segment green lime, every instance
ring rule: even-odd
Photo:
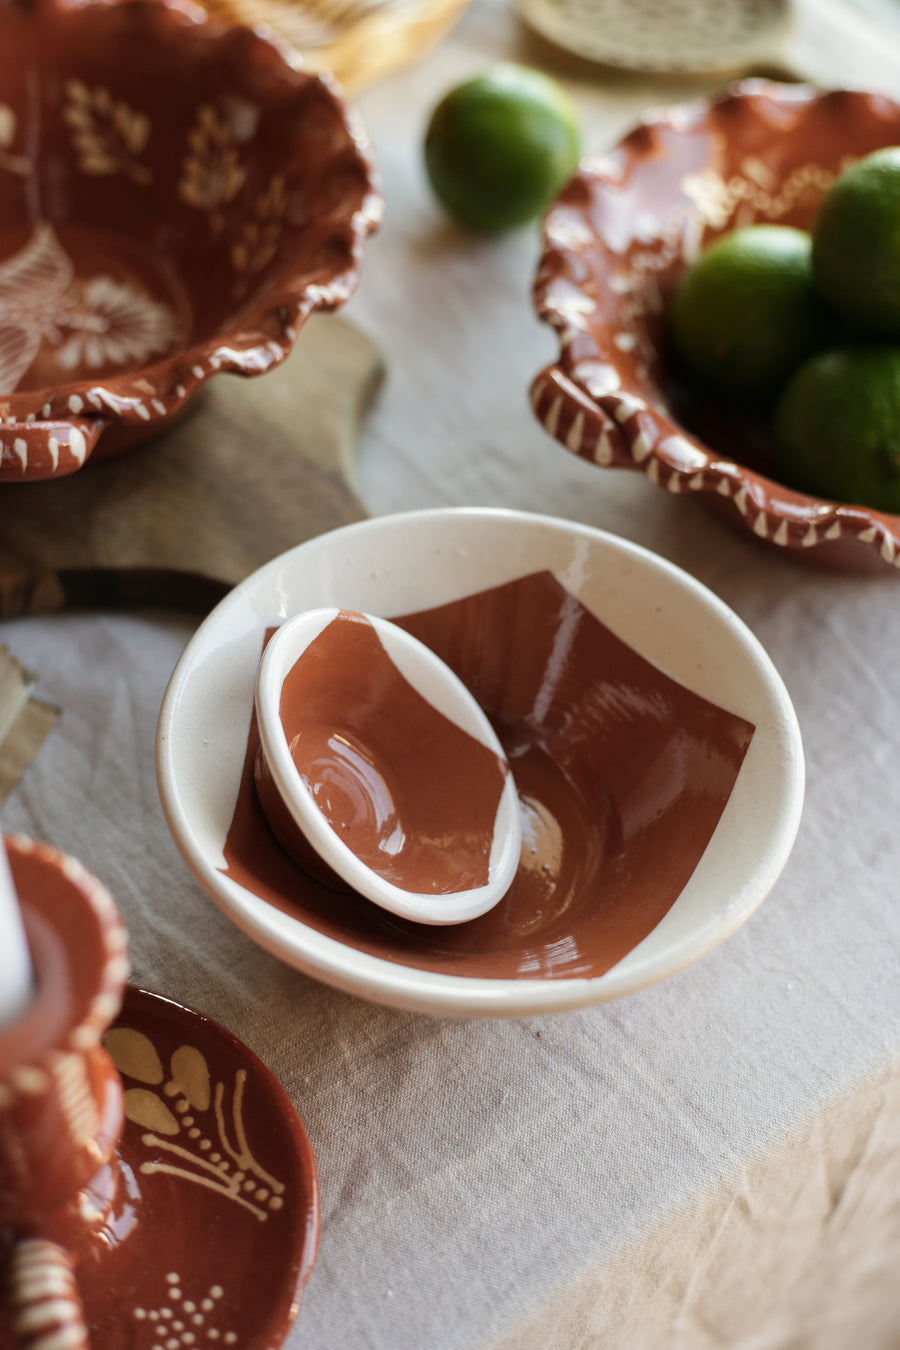
[[[782,481],[801,490],[841,502],[870,506],[893,513],[900,513],[900,346],[868,344],[836,349],[816,355],[798,369],[785,388],[775,410],[776,465]]]
[[[452,89],[436,107],[429,122],[424,148],[427,172],[434,191],[452,217],[467,228],[492,234],[527,223],[546,207],[575,169],[580,151],[580,136],[576,111],[566,92],[554,81],[535,70],[506,63]]]
[[[816,279],[826,301],[867,335],[900,338],[900,147],[888,147],[860,159],[838,178],[822,199],[813,227],[813,262]]]
[[[774,224],[741,228],[715,241],[680,279],[668,314],[674,350],[688,373],[717,393],[747,402],[765,402],[774,396],[798,363],[833,339],[834,320],[815,289],[812,273],[810,236],[799,229]]]

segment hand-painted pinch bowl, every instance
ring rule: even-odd
[[[19,481],[72,473],[91,456],[109,456],[156,433],[180,413],[196,390],[218,371],[257,375],[283,361],[310,311],[340,306],[356,286],[365,236],[379,221],[381,204],[365,134],[328,79],[302,69],[287,49],[246,28],[224,28],[196,9],[145,0],[68,5],[56,0],[37,0],[36,4],[0,6],[0,480]]]
[[[177,845],[202,888],[245,933],[286,962],[324,982],[379,1002],[440,1015],[527,1015],[584,1006],[633,992],[681,970],[734,932],[771,889],[792,847],[803,798],[803,758],[796,718],[780,678],[756,639],[727,607],[692,577],[634,544],[569,522],[500,510],[437,510],[379,518],[319,536],[269,563],[230,593],[202,624],[180,659],[163,700],[157,736],[157,772],[163,808]],[[317,885],[292,862],[269,829],[254,792],[253,768],[259,741],[253,710],[257,667],[266,640],[292,615],[324,604],[383,616],[423,640],[463,679],[496,728],[519,792],[523,840],[518,872],[504,900],[481,918],[446,929],[408,923],[353,895]]]
[[[748,80],[721,96],[653,113],[609,152],[586,160],[545,216],[542,253],[534,286],[535,311],[559,334],[560,356],[534,379],[530,398],[539,422],[569,450],[600,466],[637,470],[673,494],[699,493],[736,525],[790,555],[844,571],[883,572],[900,567],[900,517],[858,505],[824,500],[786,487],[773,479],[771,437],[768,427],[717,408],[679,381],[669,359],[665,331],[665,307],[679,276],[709,242],[740,225],[769,222],[809,228],[824,191],[848,163],[881,146],[900,142],[900,105],[881,95],[843,90],[823,92]]]

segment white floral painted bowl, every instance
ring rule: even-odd
[[[651,113],[610,152],[587,159],[548,212],[534,294],[536,312],[559,333],[560,356],[532,382],[532,405],[543,426],[570,451],[601,466],[637,470],[672,494],[698,493],[739,528],[788,555],[840,570],[881,573],[900,570],[900,517],[859,505],[819,499],[775,481],[770,428],[763,421],[721,409],[679,381],[667,350],[665,310],[679,276],[708,242],[735,227],[764,221],[809,228],[825,189],[848,163],[879,147],[900,142],[900,105],[885,96],[846,90],[822,91],[755,80],[741,83],[718,97]]]
[[[0,6],[0,480],[48,478],[76,471],[90,455],[111,455],[159,431],[217,370],[257,375],[282,361],[311,310],[338,307],[356,287],[364,238],[380,220],[381,204],[365,134],[327,79],[303,70],[291,53],[248,29],[219,27],[198,10],[139,0],[126,4],[96,2],[70,7],[47,0],[30,7]]]

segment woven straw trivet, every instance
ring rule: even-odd
[[[355,451],[360,422],[382,377],[382,360],[372,343],[343,319],[314,315],[302,330],[293,353],[281,367],[253,380],[219,375],[194,413],[166,435],[113,459],[89,464],[69,478],[0,486],[0,617],[56,610],[148,604],[203,611],[262,563],[313,535],[360,518],[364,513],[353,489]]]
[[[297,49],[311,68],[330,71],[348,92],[355,92],[379,78],[419,58],[439,42],[467,8],[468,0],[204,0],[204,8],[219,20],[230,24],[265,25]]]

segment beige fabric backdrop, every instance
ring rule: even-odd
[[[895,1350],[900,1346],[900,1148],[900,1061],[846,1097],[828,1104],[817,1116],[634,1241],[618,1257],[560,1288],[538,1313],[519,1322],[513,1331],[489,1342],[491,1350],[631,1350],[657,1347],[675,1350]]]
[[[362,285],[347,315],[375,339],[387,358],[389,377],[366,429],[360,465],[361,496],[371,513],[431,504],[500,504],[556,513],[619,532],[687,567],[737,609],[771,653],[797,706],[808,757],[808,797],[796,848],[773,894],[740,933],[689,971],[623,1002],[552,1018],[476,1023],[440,1021],[370,1006],[307,980],[253,946],[213,907],[187,873],[163,822],[152,769],[155,722],[164,687],[192,625],[163,614],[28,619],[0,625],[0,640],[42,677],[37,693],[64,713],[4,810],[4,821],[75,853],[112,888],[130,929],[136,980],[222,1020],[269,1063],[296,1102],[319,1160],[323,1202],[322,1249],[287,1350],[708,1350],[894,1350],[900,1343],[898,1119],[900,1068],[900,683],[900,577],[868,582],[807,571],[728,531],[694,502],[672,498],[635,476],[602,472],[565,455],[532,419],[526,386],[554,348],[552,337],[531,318],[527,301],[537,244],[531,231],[498,241],[472,241],[450,229],[432,202],[420,167],[425,114],[445,87],[496,56],[532,54],[500,0],[477,0],[460,28],[429,60],[367,91],[359,103],[374,137],[387,197],[386,226],[368,250]],[[802,4],[791,58],[825,81],[868,83],[900,94],[900,41],[848,2],[809,0]],[[699,85],[580,76],[571,80],[591,147],[607,144],[644,106],[691,94]]]

